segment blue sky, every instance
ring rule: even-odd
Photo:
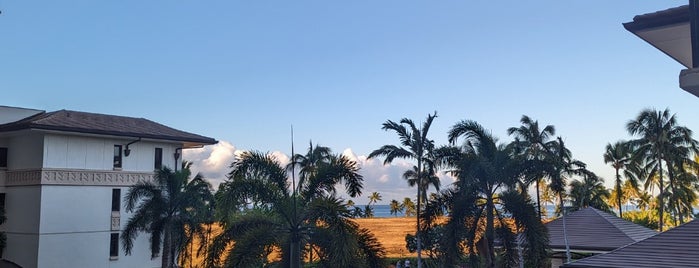
[[[681,5],[687,1],[319,1],[69,1],[0,1],[0,104],[48,110],[68,109],[148,118],[180,129],[203,134],[228,143],[218,150],[258,150],[290,154],[289,127],[294,124],[297,148],[303,148],[310,139],[339,153],[349,148],[359,157],[382,145],[396,143],[396,135],[380,130],[381,122],[407,117],[421,122],[429,112],[437,111],[440,115],[430,132],[437,143],[445,143],[447,129],[462,118],[477,121],[507,142],[506,127],[517,126],[523,113],[545,124],[554,124],[577,158],[588,163],[591,169],[611,181],[613,169],[604,165],[601,156],[606,143],[628,138],[623,125],[645,107],[668,108],[677,114],[681,123],[699,132],[699,120],[694,116],[699,99],[677,88],[680,65],[624,29],[621,24],[638,15]],[[386,191],[389,198],[408,195],[404,181],[397,177],[400,167],[390,170],[367,170],[367,191]],[[227,172],[220,164],[217,170],[207,170],[212,177]],[[379,182],[382,171],[391,179]]]

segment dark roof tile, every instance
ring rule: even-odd
[[[572,213],[566,216],[566,225],[568,242],[571,250],[586,251],[610,251],[618,248],[644,239],[657,234],[655,231],[620,218],[608,213],[590,207]],[[561,217],[545,224],[549,231],[550,245],[552,249],[565,249],[563,233],[563,221]]]
[[[15,122],[3,125],[0,125],[0,131],[8,131],[26,129],[37,129],[62,131],[93,134],[158,139],[203,144],[214,144],[218,142],[215,139],[179,130],[143,118],[139,118],[64,110],[51,112],[43,113]]]
[[[699,267],[699,221],[695,220],[638,242],[631,244],[608,253],[597,255],[567,264],[563,266],[568,268],[597,267],[639,268],[670,267],[678,268],[691,267]]]

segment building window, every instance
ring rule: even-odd
[[[154,164],[154,168],[159,171],[162,167],[162,148],[155,148],[155,156],[154,160],[155,160]]]
[[[6,193],[0,193],[0,210],[5,211],[5,207]]]
[[[0,168],[5,168],[7,167],[8,153],[8,148],[2,147],[0,147]]]
[[[114,145],[114,154],[113,167],[116,168],[122,168],[122,145]]]
[[[111,233],[110,236],[110,260],[114,260],[118,258],[119,244],[119,233]]]
[[[120,209],[121,189],[112,189],[112,209],[111,211],[115,212],[119,212],[120,210]]]

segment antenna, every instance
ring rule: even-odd
[[[295,156],[294,149],[294,136],[293,125],[291,125],[291,150],[292,178],[292,185],[293,189],[294,201],[295,202],[296,189],[295,180],[295,171],[294,154]]]

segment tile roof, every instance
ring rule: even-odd
[[[642,226],[638,225],[592,207],[589,207],[566,215],[567,237],[571,251],[611,251],[620,247],[639,241],[657,234],[657,232]],[[560,250],[565,249],[563,233],[563,222],[561,217],[545,224],[549,231],[550,244],[551,248]]]
[[[53,111],[55,112],[42,113],[16,122],[0,125],[0,132],[27,129],[33,129],[50,130],[105,135],[144,138],[166,140],[199,144],[214,144],[218,142],[215,139],[179,130],[142,118],[138,118],[65,110]]]
[[[676,268],[691,267],[699,267],[699,221],[695,220],[641,241],[618,249],[609,253],[601,254],[590,257],[567,264],[563,266],[568,268],[599,267],[639,268],[662,267],[672,267]]]
[[[682,23],[688,23],[690,19],[689,5],[684,5],[682,6],[676,7],[665,10],[635,16],[632,22],[628,22],[623,24],[626,29],[633,32],[645,29],[660,27],[665,26]]]

